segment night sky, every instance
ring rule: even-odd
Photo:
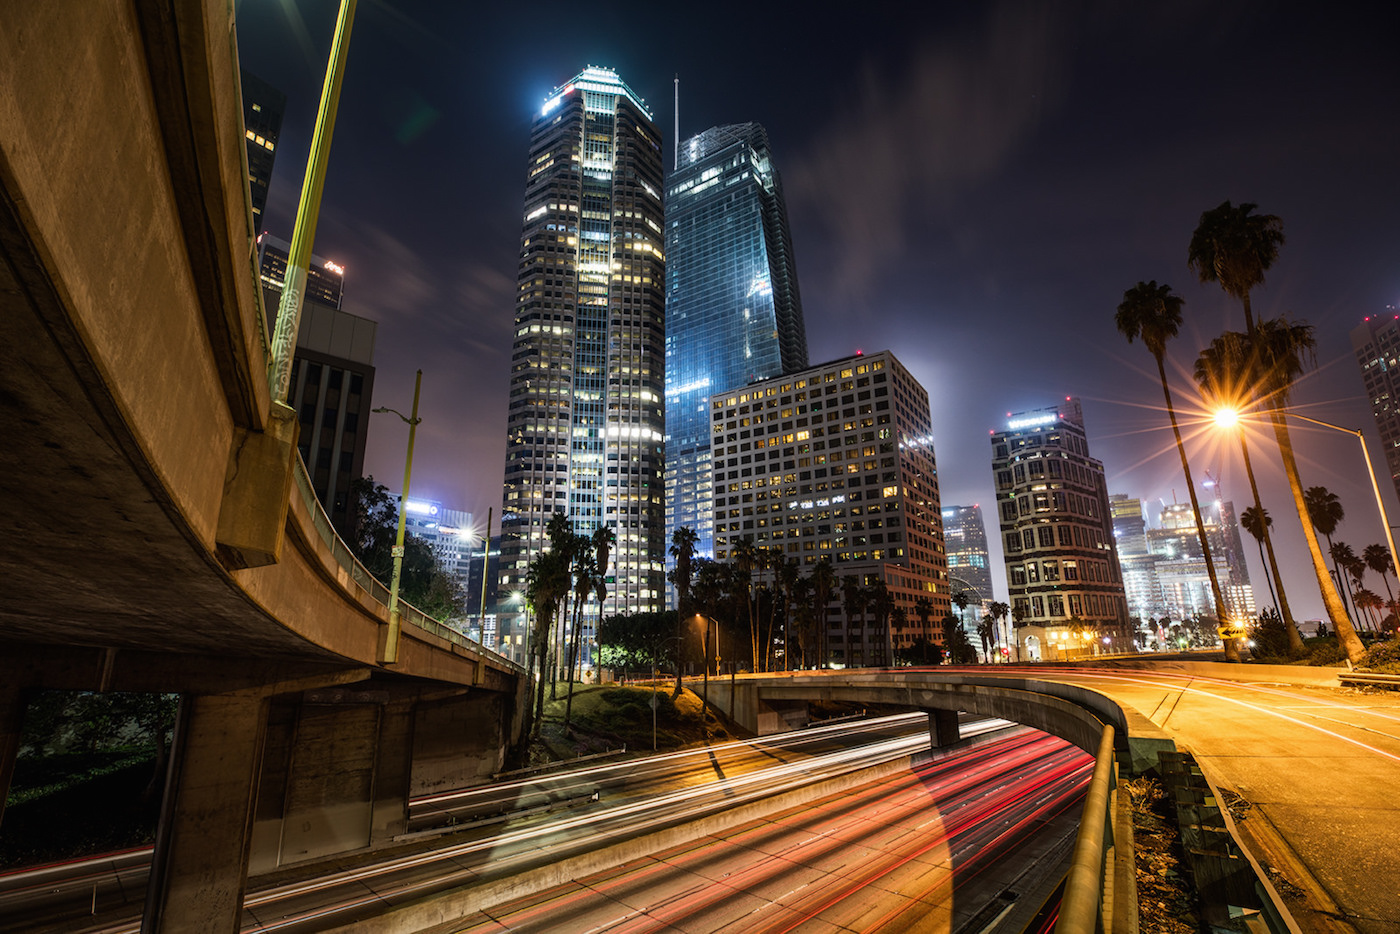
[[[681,138],[718,124],[755,120],[766,125],[786,190],[812,362],[890,347],[929,391],[944,504],[981,503],[989,526],[997,598],[1005,600],[987,436],[1010,412],[1082,397],[1092,453],[1105,463],[1110,491],[1168,501],[1187,498],[1151,354],[1117,334],[1112,318],[1124,291],[1142,279],[1170,283],[1185,300],[1183,333],[1168,349],[1179,408],[1195,410],[1190,368],[1199,350],[1224,329],[1244,329],[1239,304],[1186,268],[1187,244],[1201,212],[1229,199],[1281,216],[1288,242],[1252,300],[1258,316],[1292,315],[1316,326],[1318,366],[1294,391],[1299,412],[1367,432],[1394,522],[1400,515],[1348,338],[1353,325],[1400,302],[1400,55],[1400,4],[1160,3],[933,3],[914,13],[903,4],[477,4],[360,0],[315,251],[346,266],[345,310],[378,321],[375,404],[409,410],[415,368],[425,370],[412,493],[478,514],[500,505],[514,293],[530,123],[547,94],[590,63],[614,68],[650,106],[671,151],[673,77],[679,74]],[[336,10],[332,0],[241,0],[237,7],[240,62],[289,97],[264,228],[289,240]],[[1356,441],[1338,431],[1294,429],[1304,483],[1336,491],[1348,514],[1336,537],[1360,549],[1384,538]],[[1324,615],[1275,448],[1256,431],[1255,460],[1298,619]],[[1209,468],[1241,511],[1250,501],[1238,455],[1202,427],[1187,447],[1198,478]],[[372,421],[366,470],[394,490],[401,486],[406,429],[392,414]],[[1268,591],[1247,535],[1256,599],[1267,605]]]

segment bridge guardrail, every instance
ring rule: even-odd
[[[296,487],[313,519],[313,524],[318,535],[331,551],[336,562],[377,602],[388,606],[390,590],[367,570],[337,533],[312,487],[308,473],[298,451],[294,472]],[[521,666],[423,612],[400,598],[399,603],[401,624],[414,626],[453,643],[480,653],[492,655],[513,671],[524,673]]]
[[[1055,927],[1056,934],[1093,934],[1102,928],[1101,917],[1107,853],[1113,842],[1113,791],[1116,785],[1116,769],[1113,725],[1105,724],[1102,735],[1066,882],[1058,920]]]

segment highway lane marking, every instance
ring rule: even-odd
[[[1180,690],[1226,702],[1287,721],[1332,737],[1393,761],[1400,763],[1400,756],[1383,750],[1300,719],[1282,713],[1277,710],[1192,687],[1183,686]],[[1135,684],[1151,685],[1155,682],[1140,679],[1117,676],[1091,676],[1100,680],[1109,680]],[[1234,682],[1221,682],[1228,685]]]

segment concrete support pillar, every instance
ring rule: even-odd
[[[18,687],[8,685],[0,688],[0,820],[3,819],[4,808],[13,776],[26,706],[25,698]]]
[[[141,930],[145,934],[194,931],[233,934],[240,930],[250,845],[253,808],[259,778],[268,707],[266,698],[240,694],[208,696],[184,695],[181,701]]]
[[[936,749],[956,744],[960,739],[958,711],[936,708],[927,711],[931,738],[931,748]]]
[[[509,732],[513,717],[513,705],[506,696],[488,692],[469,692],[454,697],[421,703],[416,708],[413,735],[411,794],[419,795],[487,782],[492,774],[502,769],[511,739]]]
[[[410,702],[396,702],[384,708],[381,718],[374,780],[370,845],[390,842],[392,838],[405,832],[407,828],[409,789],[411,779],[415,705]]]

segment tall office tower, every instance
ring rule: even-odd
[[[285,95],[246,70],[241,70],[241,79],[245,132],[245,146],[247,155],[254,233],[262,233],[261,217],[266,203],[286,101]]]
[[[1396,492],[1400,496],[1400,315],[1388,307],[1386,314],[1369,316],[1351,332],[1351,340],[1382,443],[1388,469]]]
[[[1090,457],[1080,400],[1068,396],[1063,404],[1010,415],[1007,427],[991,436],[1005,566],[1013,607],[1022,610],[1025,624],[1047,630],[1043,636],[1053,641],[1057,633],[1047,631],[1076,617],[1095,628],[1126,635],[1127,606],[1117,554],[1102,462]],[[1020,645],[1021,657],[1036,657],[1046,646]]]
[[[969,591],[973,606],[993,600],[986,531],[980,505],[967,506],[946,506],[941,509],[951,594],[956,595],[960,590]]]
[[[377,322],[339,310],[342,271],[335,264],[313,257],[300,321],[287,402],[299,415],[298,447],[318,498],[340,536],[350,541],[354,535],[354,511],[350,496],[352,483],[362,476],[375,371],[373,359]],[[286,243],[266,234],[259,238],[261,276],[270,329],[275,322],[287,258]]]
[[[1165,614],[1175,620],[1199,614],[1214,617],[1216,609],[1194,515],[1189,504],[1173,503],[1162,506],[1159,527],[1147,531],[1148,547],[1153,555]],[[1231,502],[1206,500],[1201,503],[1202,519],[1225,605],[1223,611],[1229,618],[1247,618],[1254,615],[1255,604]]]
[[[1162,615],[1165,611],[1156,565],[1156,557],[1148,549],[1147,530],[1142,501],[1123,494],[1111,494],[1109,498],[1114,533],[1129,615],[1139,619],[1144,629],[1150,629],[1148,621]]]
[[[743,386],[710,397],[713,452],[715,558],[730,561],[740,540],[780,551],[807,571],[822,558],[830,558],[838,578],[853,574],[863,586],[882,580],[908,620],[902,624],[855,626],[848,645],[838,602],[827,608],[828,643],[835,661],[847,665],[891,664],[894,651],[922,638],[941,643],[940,620],[949,613],[950,595],[927,393],[889,351],[840,359],[785,376]],[[917,611],[919,598],[929,598],[933,611],[928,628],[923,626]]]
[[[697,532],[697,555],[713,556],[710,472],[710,420],[706,402],[710,393],[801,370],[809,365],[805,331],[783,192],[762,125],[749,123],[712,128],[684,142],[666,192],[666,533],[668,542],[676,528],[687,527]]]
[[[663,496],[664,272],[661,137],[643,101],[611,70],[591,66],[549,96],[534,121],[528,165],[513,344],[504,493],[500,590],[506,615],[501,616],[499,651],[518,660],[524,659],[526,633],[520,599],[509,596],[523,591],[529,562],[547,545],[546,526],[556,511],[564,511],[581,535],[605,526],[615,533],[605,614],[661,610],[664,597],[665,530]]]

